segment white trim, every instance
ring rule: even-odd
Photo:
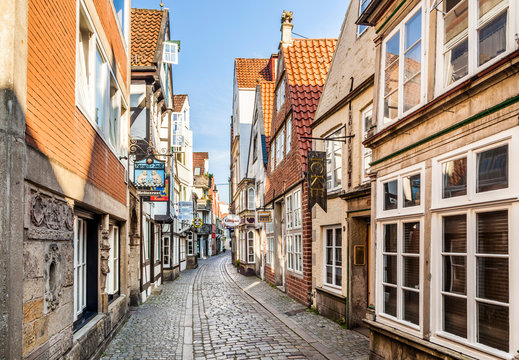
[[[422,0],[384,39],[382,43],[382,53],[380,69],[379,103],[378,118],[378,128],[382,129],[386,127],[416,110],[426,102],[427,88],[427,68],[428,64],[427,57],[427,52],[428,38],[426,29],[428,29],[428,12],[424,10],[426,3]],[[404,103],[404,83],[405,61],[405,26],[408,21],[419,12],[421,10],[421,35],[420,39],[421,53],[420,86],[420,100],[418,104],[409,109],[404,111],[403,107]],[[397,33],[399,34],[398,85],[397,84],[398,98],[398,106],[397,115],[394,119],[384,122],[385,77],[386,63],[385,64],[386,52],[386,45],[388,41],[394,37]],[[409,47],[409,49],[413,48],[419,41]]]
[[[468,38],[468,72],[465,76],[446,86],[445,85],[445,54],[446,54],[444,42],[444,20],[440,12],[437,18],[436,55],[436,62],[435,77],[434,96],[437,97],[447,92],[461,83],[489,67],[519,48],[519,44],[515,41],[515,37],[518,31],[517,27],[519,23],[517,13],[519,7],[516,1],[507,1],[497,6],[495,10],[491,10],[489,15],[484,16],[478,27],[477,20],[477,0],[468,0],[468,28],[463,39]],[[507,49],[503,53],[488,61],[482,65],[478,66],[477,61],[478,54],[475,50],[477,47],[477,30],[489,22],[494,19],[507,8],[508,13],[506,37],[506,43]],[[454,44],[462,39],[455,39],[451,40],[448,48],[452,49]]]
[[[345,279],[343,275],[344,271],[343,250],[345,248],[344,243],[344,238],[342,229],[342,225],[338,224],[337,225],[333,225],[322,227],[322,235],[321,235],[323,246],[323,287],[328,287],[337,291],[341,292],[342,288],[342,283]],[[332,245],[330,248],[332,248],[332,256],[333,260],[332,271],[332,281],[335,282],[337,273],[337,267],[339,267],[336,263],[337,244],[336,241],[336,232],[337,228],[340,232],[341,236],[341,247],[340,245],[341,263],[340,267],[341,269],[341,284],[337,285],[334,283],[327,283],[327,267],[331,265],[327,265],[327,248],[329,248],[327,244],[327,231],[332,229]]]
[[[361,178],[361,182],[364,183],[370,181],[369,175],[371,167],[369,165],[371,161],[372,157],[372,149],[368,148],[361,144],[362,148],[362,155]],[[367,113],[371,112],[371,118],[372,126],[376,124],[373,123],[373,105],[372,103],[362,110],[361,115],[362,139],[363,140],[367,138],[367,134],[369,130],[365,128],[365,121]],[[366,166],[366,162],[369,157],[368,167]]]
[[[409,167],[377,179],[377,201],[376,205],[377,211],[377,219],[382,219],[390,217],[410,215],[423,214],[425,211],[425,171],[425,163],[422,163]],[[403,207],[403,201],[402,178],[409,176],[415,175],[420,173],[420,205],[409,207]],[[383,185],[392,181],[397,181],[397,209],[384,210],[384,190]]]
[[[253,230],[248,230],[245,238],[246,244],[245,243],[246,249],[246,259],[245,259],[248,264],[254,264],[256,256],[255,255],[255,235]],[[250,243],[252,240],[252,246]],[[252,259],[251,261],[251,257],[252,255]]]

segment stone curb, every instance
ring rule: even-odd
[[[226,271],[229,277],[242,291],[259,304],[264,308],[271,313],[282,322],[290,329],[313,347],[326,358],[330,360],[341,360],[342,358],[333,353],[329,351],[327,347],[322,344],[314,337],[301,328],[301,327],[292,321],[289,317],[282,313],[272,306],[259,300],[252,295],[250,291],[247,290],[243,287],[236,281],[234,279],[229,272],[226,264],[224,264],[225,271]]]

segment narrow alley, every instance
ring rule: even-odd
[[[367,359],[369,339],[358,332],[345,329],[330,320],[309,311],[303,306],[255,277],[244,277],[238,274],[228,253],[200,261],[198,268],[182,272],[177,280],[165,283],[163,293],[153,296],[135,311],[105,351],[102,359],[219,359],[223,358],[240,359]]]

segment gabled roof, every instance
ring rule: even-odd
[[[274,103],[274,98],[275,82],[271,81],[263,81],[260,83],[261,99],[262,103],[263,115],[264,126],[265,136],[267,137],[267,141],[270,136]]]
[[[159,34],[160,34],[163,21],[163,15],[166,10],[138,9],[131,8],[131,66],[152,66],[159,41]]]
[[[188,95],[186,94],[181,94],[177,95],[173,95],[173,112],[181,112],[185,102],[188,97]]]
[[[237,84],[239,89],[254,89],[257,85],[258,81],[272,81],[272,75],[269,66],[269,59],[257,59],[239,58],[235,58],[235,68]]]
[[[303,136],[311,136],[311,131],[310,127],[314,118],[315,114],[337,43],[337,39],[294,39],[292,44],[283,48],[283,55],[293,114],[293,126],[295,126],[300,146],[300,152],[303,159],[303,167],[306,167],[306,154],[311,148],[311,141],[308,139],[302,139]]]

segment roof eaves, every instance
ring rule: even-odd
[[[359,17],[355,23],[358,25],[373,26],[376,24],[373,20],[374,19],[368,20],[375,11],[375,9],[384,1],[382,0],[372,0],[371,2],[361,15]]]

